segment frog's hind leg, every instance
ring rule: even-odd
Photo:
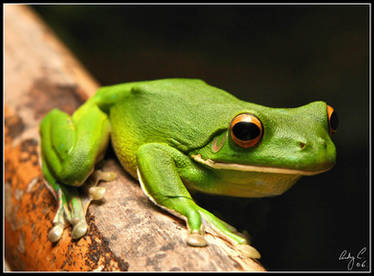
[[[95,164],[103,158],[106,149],[109,141],[109,122],[107,116],[95,105],[86,103],[74,113],[72,117],[65,113],[56,109],[47,114],[41,123],[40,127],[41,141],[41,154],[43,174],[50,188],[58,202],[58,208],[53,221],[54,226],[49,234],[49,239],[54,242],[61,238],[64,227],[69,224],[73,225],[72,238],[78,238],[85,234],[87,230],[87,224],[85,220],[85,215],[87,208],[84,203],[83,197],[77,187],[82,186],[90,175],[94,172]]]
[[[54,196],[57,201],[57,210],[53,220],[53,228],[49,231],[48,238],[51,242],[55,242],[59,240],[63,233],[64,228],[70,224],[73,226],[72,234],[72,238],[75,239],[79,238],[87,232],[88,226],[85,219],[86,209],[83,208],[82,200],[76,187],[72,187],[64,185],[59,184],[50,173],[47,165],[44,162],[42,168],[45,179],[45,183]]]

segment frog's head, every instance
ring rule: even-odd
[[[240,174],[247,172],[257,176],[262,176],[266,175],[266,181],[270,181],[272,185],[277,185],[276,179],[282,179],[284,186],[288,188],[302,175],[312,175],[327,171],[334,166],[336,157],[336,150],[331,138],[337,127],[338,121],[333,108],[324,102],[318,101],[296,108],[271,108],[248,103],[231,117],[227,122],[227,128],[216,134],[208,144],[191,155],[194,160],[219,171],[236,171]],[[256,176],[257,182],[262,182]]]

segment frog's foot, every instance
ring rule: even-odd
[[[76,196],[76,192],[71,192],[71,197],[69,203],[64,202],[61,200],[59,200],[59,206],[53,221],[54,227],[49,231],[48,238],[51,242],[57,242],[62,236],[65,227],[70,224],[73,226],[72,233],[72,238],[77,239],[81,237],[86,234],[88,227],[85,218],[85,214],[82,207],[82,203],[80,197]]]
[[[229,242],[233,246],[242,254],[247,257],[257,259],[261,258],[260,253],[253,247],[248,244],[249,242],[247,235],[244,234],[237,231],[237,229],[223,221],[219,219],[209,212],[202,208],[199,208],[199,212],[202,218],[202,221],[206,231],[214,235],[214,236],[218,236]]]
[[[77,239],[83,236],[87,232],[88,226],[85,219],[85,213],[83,209],[82,200],[80,195],[76,187],[61,185],[57,193],[58,209],[56,213],[55,217],[53,221],[54,227],[50,231],[48,235],[48,239],[52,242],[57,242],[62,236],[64,228],[70,224],[72,225],[72,238]]]
[[[58,203],[58,209],[53,221],[54,226],[50,231],[47,238],[52,242],[57,242],[62,236],[64,228],[70,224],[72,225],[72,239],[78,239],[85,235],[88,229],[88,225],[86,221],[86,215],[89,204],[93,200],[99,200],[103,198],[105,192],[105,188],[96,186],[101,180],[110,181],[116,178],[116,174],[109,172],[95,171],[85,184],[83,193],[80,193],[76,187],[61,185],[56,186],[58,191],[56,196]]]

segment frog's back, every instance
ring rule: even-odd
[[[112,143],[121,162],[125,167],[134,167],[138,147],[145,143],[155,142],[160,143],[165,143],[184,152],[204,146],[216,132],[226,128],[234,115],[243,107],[244,103],[225,91],[211,86],[200,80],[194,79],[166,79],[139,83],[133,83],[129,93],[110,109],[110,117],[112,128]]]

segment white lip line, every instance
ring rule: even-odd
[[[192,158],[196,161],[203,164],[216,169],[225,169],[243,171],[257,172],[274,173],[282,174],[303,175],[312,175],[319,174],[326,171],[330,170],[332,168],[323,169],[325,170],[314,171],[298,170],[282,168],[270,167],[263,167],[259,166],[247,165],[231,163],[224,163],[216,162],[212,160],[208,159],[206,160],[202,158],[200,154],[196,154],[198,155],[192,155]]]

